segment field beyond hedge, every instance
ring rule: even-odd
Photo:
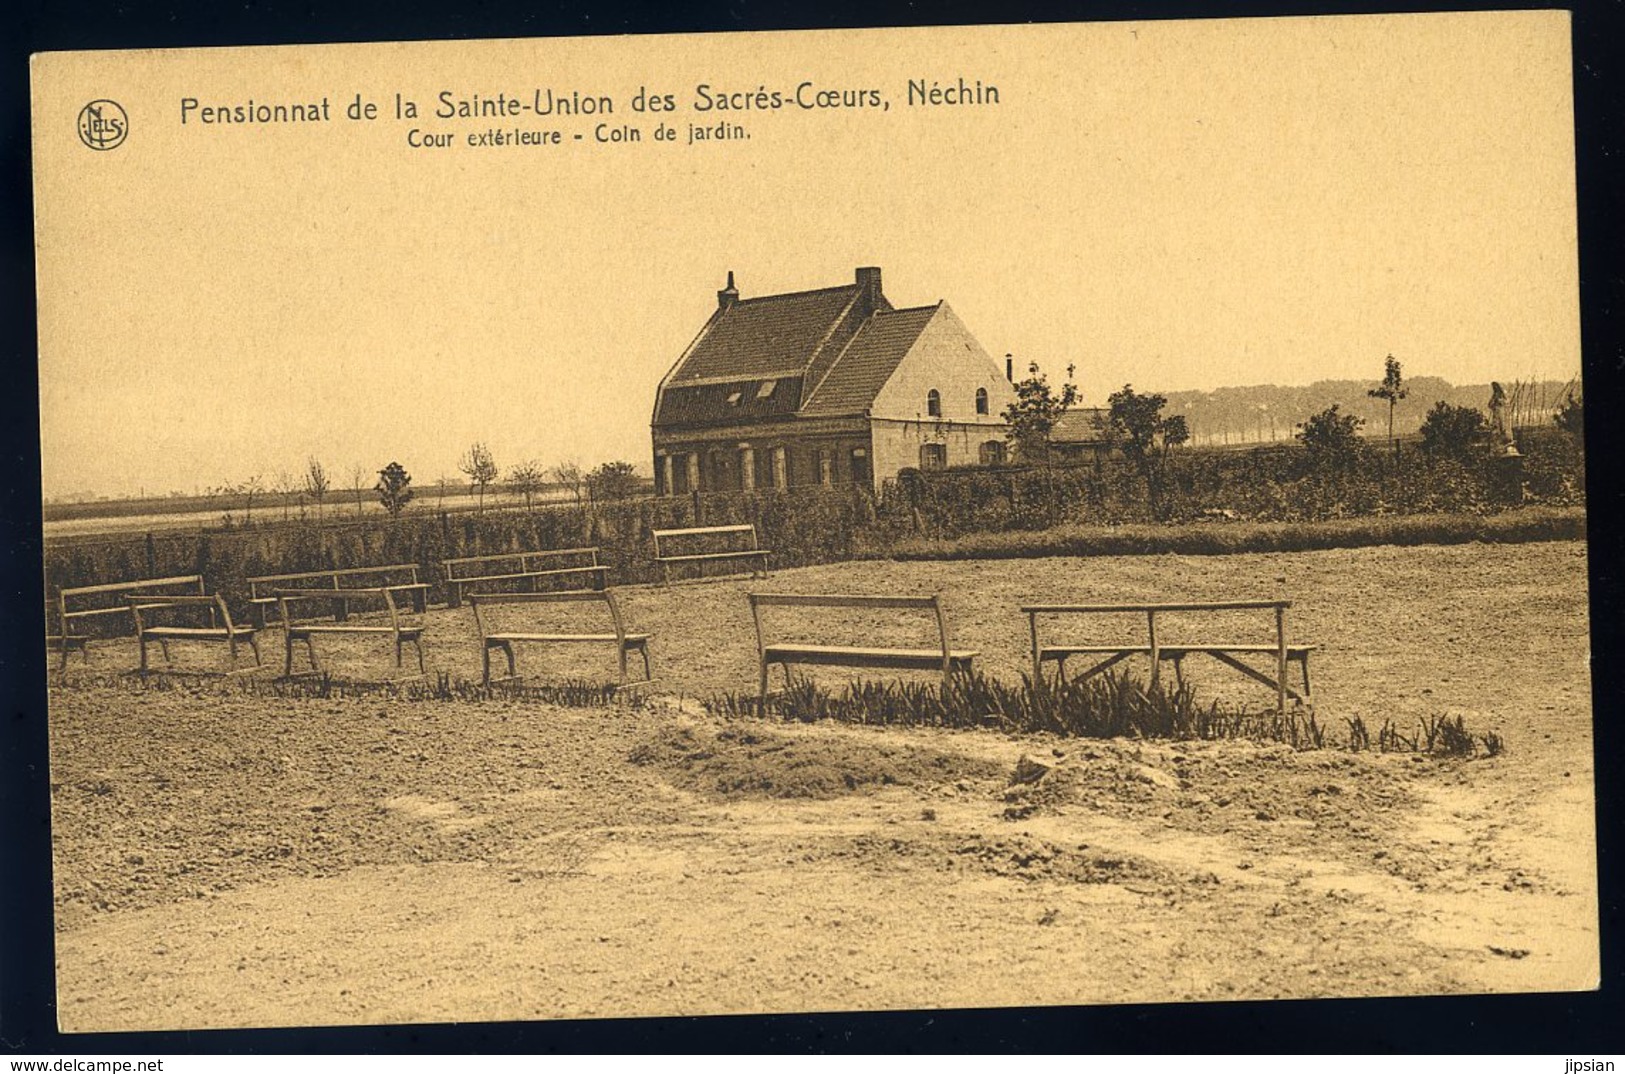
[[[1595,985],[1598,961],[1584,544],[1556,542],[1205,556],[1149,556],[833,564],[776,573],[772,580],[623,589],[630,623],[654,634],[658,697],[644,706],[573,710],[520,702],[261,697],[224,683],[146,690],[115,674],[135,665],[129,642],[100,643],[50,693],[61,1017],[65,1031],[226,1026],[1561,989]],[[942,592],[960,645],[980,650],[988,672],[1013,677],[1026,667],[1023,602],[1291,597],[1293,640],[1313,641],[1317,715],[1326,724],[1455,714],[1506,739],[1503,755],[1465,762],[1228,742],[1175,744],[718,720],[692,699],[755,686],[747,590]],[[479,665],[467,608],[429,614],[430,669],[475,678]],[[1221,667],[1190,664],[1201,695],[1259,706],[1270,696]],[[557,663],[532,650],[520,658],[531,678],[605,677],[608,659],[579,652]],[[383,646],[344,644],[323,654],[346,679],[391,673]],[[1009,776],[1024,752],[1056,767],[1032,788]],[[904,629],[871,619],[823,625],[902,642]],[[1237,620],[1196,629],[1266,631],[1265,622]],[[218,659],[211,650],[179,654],[193,667]]]

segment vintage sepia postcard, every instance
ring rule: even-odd
[[[1570,23],[1564,11],[1505,12],[44,53],[31,66],[58,1020],[69,1032],[1594,990],[1599,962]]]

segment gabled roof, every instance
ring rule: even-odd
[[[1052,430],[1050,440],[1055,443],[1090,444],[1105,441],[1104,421],[1108,412],[1105,408],[1092,407],[1074,407],[1061,415]]]
[[[664,425],[739,423],[792,415],[796,412],[802,389],[802,377],[795,376],[737,381],[709,381],[698,383],[670,385],[660,393],[656,423]]]
[[[667,384],[679,388],[687,382],[716,379],[745,380],[805,369],[843,314],[857,298],[860,288],[854,284],[844,286],[740,300],[717,310],[707,328],[695,342]]]
[[[876,312],[864,323],[822,381],[816,386],[801,413],[812,417],[865,413],[941,306],[940,302],[931,306]]]

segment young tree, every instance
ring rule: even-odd
[[[478,509],[483,512],[483,498],[486,488],[498,478],[499,470],[489,449],[483,442],[474,442],[464,454],[458,464],[461,472],[468,476],[470,482],[478,488]]]
[[[289,520],[291,511],[291,500],[297,489],[293,474],[288,469],[282,469],[277,472],[274,490],[281,501],[283,508],[283,519],[285,523]]]
[[[1106,432],[1108,441],[1116,446],[1126,457],[1144,466],[1149,461],[1155,461],[1165,456],[1169,449],[1186,443],[1191,438],[1184,415],[1162,416],[1167,403],[1166,397],[1157,393],[1142,395],[1126,384],[1123,389],[1110,395]]]
[[[1557,408],[1553,416],[1554,423],[1564,432],[1577,441],[1584,441],[1584,427],[1583,389],[1576,383],[1570,383],[1564,398]]]
[[[358,517],[363,516],[363,493],[366,468],[359,463],[352,466],[349,474],[355,497],[356,507]]]
[[[1078,396],[1076,385],[1071,381],[1076,368],[1070,364],[1067,368],[1067,379],[1058,393],[1048,384],[1047,379],[1039,370],[1037,363],[1033,361],[1028,368],[1029,377],[1014,384],[1017,400],[1006,407],[1002,416],[1009,427],[1006,438],[1015,449],[1017,456],[1024,461],[1049,463],[1050,435],[1061,416],[1076,403]]]
[[[379,480],[375,489],[386,512],[392,517],[398,517],[407,504],[412,500],[414,493],[410,487],[411,477],[399,463],[393,461],[379,472]]]
[[[265,492],[265,484],[261,474],[255,473],[237,487],[237,491],[244,496],[244,525],[251,524],[254,499]]]
[[[586,492],[585,475],[579,463],[574,460],[567,460],[554,465],[549,471],[549,475],[553,481],[570,491],[578,505],[584,501]]]
[[[1148,496],[1153,505],[1160,502],[1163,475],[1169,451],[1191,439],[1184,415],[1164,416],[1162,412],[1167,403],[1165,396],[1157,393],[1142,395],[1126,384],[1123,389],[1110,395],[1106,431],[1107,439],[1135,464],[1146,484]]]
[[[1490,429],[1483,413],[1476,408],[1449,404],[1441,401],[1426,416],[1420,429],[1422,449],[1431,457],[1462,459],[1483,448],[1490,438]]]
[[[305,491],[316,504],[319,524],[322,520],[323,504],[330,487],[330,481],[323,465],[316,457],[312,456],[308,458],[304,482]]]
[[[1364,423],[1363,419],[1351,414],[1342,414],[1337,403],[1313,415],[1297,426],[1296,440],[1303,445],[1313,465],[1341,469],[1348,467],[1357,458],[1361,445],[1358,431]]]
[[[636,495],[640,488],[634,467],[628,462],[616,461],[602,464],[589,473],[585,479],[589,495],[596,502],[626,499]]]
[[[1404,388],[1400,361],[1390,354],[1386,359],[1384,380],[1378,387],[1368,390],[1367,396],[1386,401],[1388,408],[1388,437],[1391,449],[1397,454],[1398,449],[1394,434],[1394,412],[1396,404],[1408,396],[1408,389]]]
[[[522,495],[527,510],[531,510],[534,496],[541,491],[545,483],[545,472],[537,461],[528,461],[512,468],[508,473],[507,485]]]

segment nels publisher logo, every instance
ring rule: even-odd
[[[100,98],[85,105],[78,116],[77,129],[81,141],[91,149],[102,151],[114,149],[124,142],[128,132],[129,122],[124,109],[115,101]]]

